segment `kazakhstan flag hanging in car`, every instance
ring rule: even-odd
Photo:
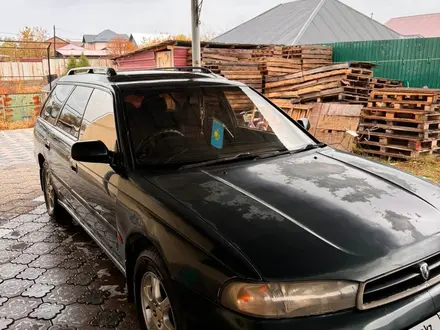
[[[224,128],[224,124],[221,122],[215,119],[213,119],[212,130],[211,141],[211,145],[214,147],[218,149],[222,149],[223,148]]]

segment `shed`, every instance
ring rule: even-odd
[[[178,67],[191,65],[189,52],[191,48],[191,41],[172,40],[168,40],[158,44],[139,49],[131,53],[112,58],[116,63],[118,70],[122,71],[147,69],[165,67]],[[218,48],[227,48],[254,49],[259,48],[263,45],[230,44],[224,43],[202,42],[201,47]]]
[[[380,23],[337,0],[298,0],[279,5],[213,39],[214,42],[236,43],[273,44],[296,45],[360,41],[399,39],[401,35]]]

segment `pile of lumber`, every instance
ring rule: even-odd
[[[210,69],[215,73],[223,75],[227,78],[233,80],[237,80],[247,84],[263,92],[265,80],[273,78],[300,72],[305,69],[310,69],[331,64],[332,60],[332,47],[328,46],[288,46],[274,45],[253,49],[227,48],[212,48],[206,47],[202,48],[201,53],[202,65]],[[225,75],[221,72],[230,70],[222,70],[222,66],[230,66],[233,64],[243,68],[239,74],[235,73]],[[257,64],[261,77],[261,82],[257,80],[255,71],[253,65]],[[190,49],[188,56],[188,65],[191,65],[191,59],[192,53]],[[246,66],[249,68],[248,77],[243,77]],[[231,71],[239,71],[235,69]]]
[[[307,45],[305,46],[289,46],[283,47],[283,57],[289,59],[296,59],[301,61],[301,65],[303,70],[311,69],[323,66],[329,66],[332,62],[332,46],[321,46]]]
[[[202,65],[213,72],[222,76],[228,79],[241,82],[256,89],[257,91],[262,92],[263,90],[263,75],[260,70],[260,64],[253,61],[252,60],[254,49],[220,48],[203,48],[201,52],[202,61]],[[190,49],[188,57],[192,57],[192,53]]]
[[[403,84],[401,80],[394,80],[385,78],[373,77],[374,78],[370,78],[370,85],[369,83],[370,92],[375,89],[388,88],[402,88]]]
[[[289,100],[283,99],[275,99],[271,101],[285,112],[292,118],[296,120],[303,118],[310,118],[311,113],[314,105],[312,104],[304,104],[306,105],[298,104],[292,104]]]
[[[229,63],[223,63],[217,65],[219,74],[227,79],[241,82],[256,89],[257,91],[262,92],[263,88],[263,77],[260,71],[258,63],[249,63],[231,62]]]
[[[421,154],[427,154],[438,153],[440,149],[440,90],[428,89],[389,88],[373,89],[367,108],[362,110],[358,132],[361,136],[358,143],[361,153],[389,157],[407,159],[416,157]]]
[[[356,62],[351,62],[317,68],[277,77],[267,77],[265,84],[265,95],[272,100],[281,99],[289,99],[293,103],[303,103],[331,101],[360,104],[367,104],[369,95],[369,80],[373,75],[372,69],[373,65],[368,63]]]

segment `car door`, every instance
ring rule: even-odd
[[[51,161],[54,173],[60,184],[60,190],[64,192],[65,198],[71,207],[76,210],[76,201],[72,193],[73,185],[77,177],[77,170],[75,162],[71,159],[71,150],[72,146],[79,138],[81,123],[86,106],[94,88],[79,86],[75,86],[61,110],[57,120],[56,120],[52,135],[51,150],[52,154]]]
[[[61,178],[65,165],[62,159],[68,155],[69,151],[65,145],[64,139],[60,138],[59,133],[55,127],[59,115],[64,105],[74,88],[74,85],[58,85],[51,94],[47,101],[43,109],[42,117],[44,120],[42,125],[44,133],[43,142],[45,147],[44,156],[49,165],[52,174],[53,182],[58,194],[59,198],[67,202],[71,200],[70,194],[66,185],[62,184],[62,180]]]
[[[83,205],[85,214],[81,218],[85,226],[87,226],[95,237],[116,259],[117,257],[116,198],[120,177],[108,164],[85,163],[79,162],[77,164],[78,173],[74,185],[75,194]],[[113,95],[107,91],[99,89],[95,89],[92,94],[88,103],[82,122],[79,141],[102,140],[109,150],[115,152],[117,147],[117,134],[115,121]]]

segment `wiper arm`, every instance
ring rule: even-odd
[[[249,152],[244,152],[246,153],[240,153],[232,157],[217,159],[207,161],[196,163],[185,165],[179,168],[179,170],[188,169],[198,167],[211,165],[216,164],[225,163],[237,160],[253,160],[259,158],[259,155],[256,155]]]
[[[319,143],[317,144],[309,144],[299,149],[295,150],[292,151],[293,154],[299,153],[315,149],[319,148],[323,148],[327,146],[327,145],[323,143]]]

